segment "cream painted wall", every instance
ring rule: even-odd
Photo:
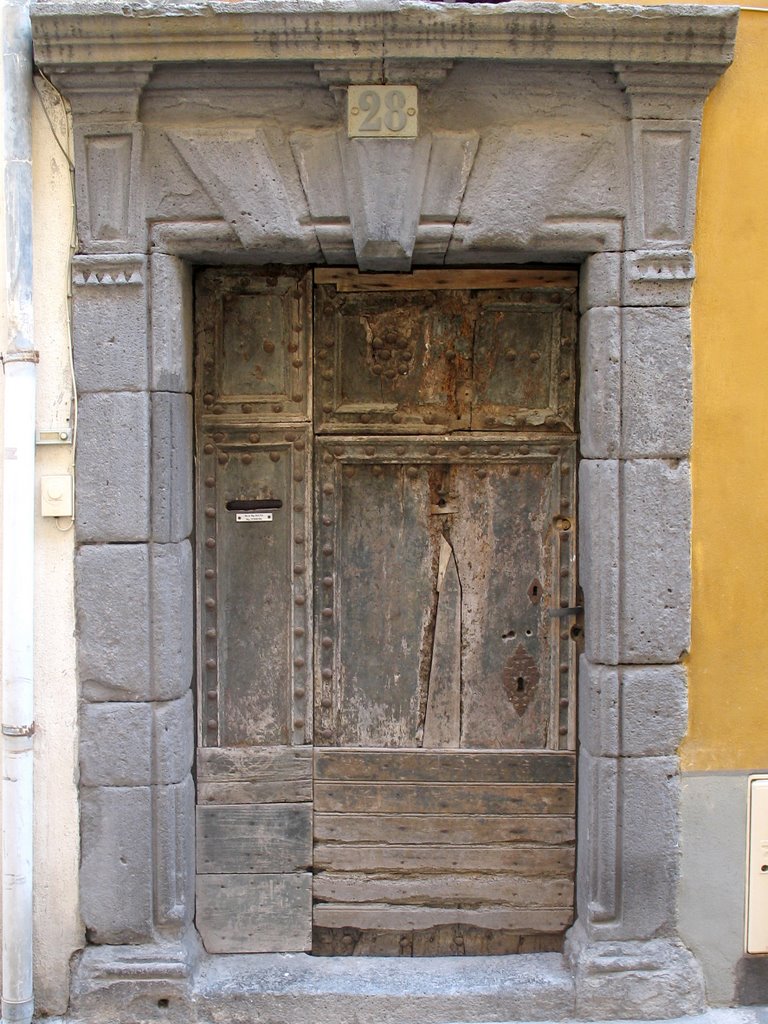
[[[78,912],[79,817],[77,799],[77,687],[75,667],[73,577],[74,532],[67,522],[36,517],[35,616],[36,737],[35,742],[35,991],[37,1013],[61,1013],[67,1008],[70,956],[84,942]],[[67,427],[72,391],[69,350],[68,309],[69,261],[73,211],[71,182],[67,153],[69,126],[64,106],[51,86],[39,79],[33,106],[34,281],[35,344],[39,351],[37,429]],[[39,510],[40,475],[72,473],[73,450],[69,445],[37,446],[37,506]]]

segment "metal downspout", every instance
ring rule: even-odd
[[[30,1022],[33,1011],[33,610],[36,353],[33,340],[32,282],[32,174],[31,151],[32,49],[29,15],[26,0],[0,0],[2,27],[2,58],[5,221],[6,303],[7,332],[3,354],[4,384],[4,437],[2,549],[2,828],[2,1017],[4,1022]]]

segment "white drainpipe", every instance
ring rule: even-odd
[[[4,349],[4,434],[2,552],[2,828],[2,1021],[29,1023],[33,1012],[33,908],[32,885],[33,853],[33,610],[36,363],[38,358],[33,341],[32,279],[32,177],[31,148],[32,48],[28,9],[25,0],[0,0],[2,23],[2,62],[5,216],[5,237],[7,334]]]

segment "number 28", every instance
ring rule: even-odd
[[[366,116],[360,125],[360,132],[380,132],[382,128],[382,119],[385,128],[391,132],[401,132],[406,125],[407,119],[405,111],[406,99],[405,94],[399,90],[394,90],[386,93],[384,100],[384,113],[381,112],[381,96],[372,90],[365,90],[360,94],[358,102],[360,109]]]

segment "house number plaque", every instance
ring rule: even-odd
[[[364,86],[348,86],[348,134],[350,138],[381,137],[415,138],[417,134],[418,90],[416,86],[402,85],[368,85]]]

